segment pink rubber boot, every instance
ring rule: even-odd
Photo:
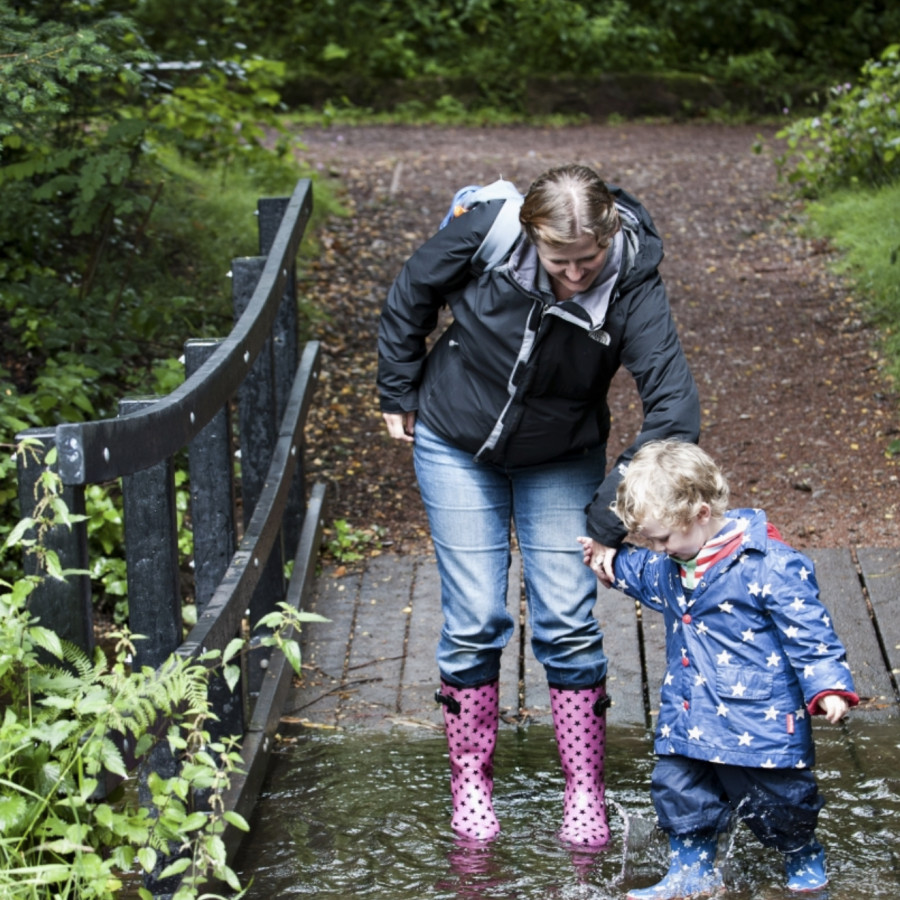
[[[460,838],[481,841],[491,840],[499,833],[500,827],[492,807],[493,773],[493,758],[498,728],[499,709],[497,681],[471,688],[459,688],[442,681],[435,698],[442,706],[449,751],[453,812],[451,827]]]
[[[605,710],[609,703],[603,684],[593,688],[568,690],[550,687],[551,708],[559,754],[566,782],[564,801],[563,823],[558,835],[562,841],[580,847],[601,848],[607,845],[610,839],[605,799],[604,765],[605,743]]]

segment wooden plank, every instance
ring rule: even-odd
[[[815,565],[821,599],[831,615],[834,628],[845,647],[856,689],[866,709],[872,711],[883,709],[894,702],[893,688],[885,666],[880,647],[855,565],[849,549],[814,549],[808,553]]]
[[[410,613],[411,565],[402,563],[391,554],[368,560],[362,579],[348,656],[348,666],[343,687],[346,694],[345,721],[362,725],[367,718],[382,718],[399,714],[399,689]]]
[[[514,621],[514,631],[502,654],[500,676],[500,705],[501,717],[508,721],[517,720],[520,714],[520,684],[524,673],[523,654],[527,655],[531,650],[526,619],[522,563],[520,553],[513,552],[509,570],[506,606]],[[525,678],[524,696],[529,693],[528,685],[531,681],[531,691],[538,696],[540,692],[540,679],[535,679],[532,671],[532,679]],[[536,663],[532,653],[530,658]]]
[[[645,725],[649,724],[644,702],[643,680],[644,675],[641,663],[641,651],[638,635],[638,622],[635,602],[620,592],[612,589],[607,590],[601,586],[598,598],[597,617],[604,634],[604,649],[609,661],[607,679],[607,692],[612,702],[607,715],[609,724],[622,725]]]
[[[896,684],[900,674],[900,548],[878,549],[861,548],[856,551],[864,585],[867,591],[890,671],[894,680],[895,713],[899,711],[896,707],[897,694]]]
[[[442,725],[441,711],[434,702],[434,693],[439,684],[439,674],[435,654],[443,621],[440,604],[440,579],[434,557],[420,558],[415,570],[415,581],[411,600],[412,612],[401,696],[401,717],[410,720],[419,720],[435,725]],[[502,655],[500,682],[500,713],[507,718],[518,715],[521,634],[518,621],[512,636]],[[521,566],[518,556],[514,554],[510,570],[507,603],[514,620],[518,618],[521,589]]]
[[[362,572],[339,576],[332,570],[319,575],[308,609],[325,617],[331,621],[305,623],[300,640],[304,676],[286,705],[285,714],[289,721],[296,719],[306,720],[315,725],[335,726],[339,723],[340,705],[340,690],[343,680],[354,610],[362,579]]]
[[[402,677],[400,700],[400,717],[410,723],[418,722],[436,727],[442,726],[442,715],[439,707],[434,700],[434,693],[440,682],[435,655],[442,625],[440,597],[440,580],[434,556],[411,558],[415,565],[412,573],[411,617],[405,661]]]
[[[658,716],[661,688],[666,669],[666,642],[665,625],[662,613],[642,605],[638,611],[638,620],[639,638],[642,649],[642,664],[644,675],[642,687],[646,692],[649,705],[648,715],[654,728]]]

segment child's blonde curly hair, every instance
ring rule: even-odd
[[[698,515],[702,504],[708,504],[713,517],[721,516],[728,507],[729,487],[719,468],[707,453],[694,444],[676,440],[651,441],[642,446],[632,459],[617,490],[616,502],[611,507],[631,534],[638,533],[642,524],[650,518],[667,527],[683,527],[689,525]]]

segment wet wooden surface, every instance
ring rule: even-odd
[[[306,623],[302,637],[304,679],[289,692],[283,721],[321,728],[413,728],[440,729],[442,718],[433,698],[438,682],[435,651],[441,625],[438,573],[433,555],[399,556],[387,554],[368,560],[364,567],[341,574],[331,565],[318,576],[309,609],[329,618],[328,623]],[[900,674],[900,549],[811,550],[823,600],[846,647],[857,690],[865,700],[852,716],[881,717],[899,715],[897,681]],[[604,632],[604,646],[610,661],[607,686],[613,702],[608,715],[609,724],[652,726],[664,664],[664,635],[661,615],[640,608],[619,592],[601,590],[596,612]],[[511,727],[550,719],[549,696],[543,671],[530,650],[521,597],[521,570],[518,557],[513,557],[508,607],[521,613],[515,633],[502,658],[500,703],[503,721]]]

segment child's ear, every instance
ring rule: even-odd
[[[704,502],[700,505],[697,517],[698,524],[706,524],[711,519],[712,515],[710,504]]]

